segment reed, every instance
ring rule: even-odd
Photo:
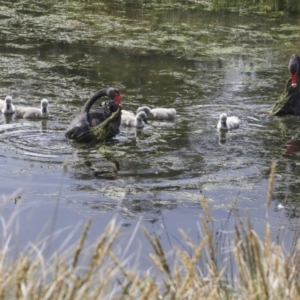
[[[173,247],[174,255],[171,263],[158,238],[153,238],[144,228],[143,231],[153,249],[150,255],[154,267],[150,270],[143,273],[136,269],[130,269],[114,251],[113,247],[119,234],[119,228],[112,219],[89,254],[89,259],[82,264],[80,257],[85,254],[86,249],[84,245],[90,226],[90,221],[88,221],[79,240],[72,253],[68,252],[66,257],[56,255],[54,259],[45,259],[40,251],[36,250],[36,258],[32,254],[21,253],[15,261],[9,263],[6,245],[0,252],[0,299],[219,299],[300,299],[300,245],[298,241],[299,234],[295,233],[295,239],[289,252],[285,253],[279,240],[272,241],[270,224],[266,221],[265,236],[261,239],[253,228],[251,218],[249,214],[243,220],[237,210],[235,201],[228,217],[235,216],[235,228],[233,233],[218,229],[216,234],[216,225],[206,201],[203,196],[200,201],[203,208],[203,214],[200,218],[201,222],[200,237],[198,242],[193,241],[184,231],[180,230],[184,247],[179,248]],[[275,179],[275,164],[273,164],[270,172],[269,187],[267,192],[266,211],[272,199]]]

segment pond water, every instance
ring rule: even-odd
[[[0,144],[1,192],[3,201],[3,236],[7,238],[6,226],[13,229],[12,241],[21,249],[39,236],[46,236],[53,232],[60,232],[53,240],[53,250],[76,241],[87,219],[93,219],[89,242],[95,241],[113,216],[117,218],[125,243],[139,225],[143,225],[153,234],[159,236],[167,252],[173,245],[182,244],[177,228],[183,228],[194,239],[199,239],[199,217],[203,212],[199,198],[204,195],[219,227],[226,221],[234,202],[242,215],[249,209],[259,233],[263,231],[268,182],[272,162],[277,162],[275,191],[270,211],[270,224],[284,223],[286,229],[293,231],[298,224],[299,183],[300,179],[298,130],[300,123],[298,116],[270,117],[268,113],[281,92],[288,77],[287,65],[290,55],[300,49],[299,18],[273,18],[204,12],[194,8],[153,7],[150,3],[137,4],[114,1],[49,1],[42,4],[37,1],[0,2],[0,61],[1,73],[0,96],[12,95],[15,104],[38,106],[42,98],[49,99],[51,118],[45,121],[30,121],[0,116]],[[73,143],[65,139],[64,132],[70,122],[88,98],[97,90],[108,86],[118,87],[122,95],[124,108],[134,112],[141,104],[153,107],[175,107],[178,114],[174,121],[154,121],[141,130],[121,126],[121,133],[110,142],[91,146]],[[239,129],[220,136],[215,127],[221,112],[240,117],[241,121]],[[138,229],[135,242],[128,244],[130,252],[140,249],[144,259],[141,266],[148,266],[147,253],[151,250],[142,233]],[[277,210],[278,203],[284,205],[284,210]]]

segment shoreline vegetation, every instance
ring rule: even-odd
[[[204,6],[209,9],[218,11],[222,10],[234,12],[238,12],[242,14],[248,12],[259,13],[263,14],[268,12],[287,13],[300,13],[300,1],[296,0],[191,0],[191,2],[198,3]]]
[[[299,265],[300,259],[300,250],[297,230],[290,249],[286,251],[280,238],[281,234],[280,227],[272,231],[268,218],[268,212],[272,199],[276,167],[275,163],[271,166],[267,196],[265,235],[261,239],[252,227],[253,221],[248,213],[242,221],[235,203],[228,216],[228,222],[235,214],[235,228],[232,232],[228,232],[225,226],[216,232],[213,219],[207,203],[203,196],[200,200],[204,212],[200,217],[199,243],[194,243],[185,232],[179,230],[182,236],[182,247],[173,249],[172,253],[166,254],[158,237],[152,237],[146,230],[142,229],[152,247],[152,252],[149,256],[153,264],[151,269],[143,272],[134,267],[129,266],[130,257],[124,258],[124,253],[116,253],[115,248],[116,240],[120,231],[114,219],[110,221],[100,238],[93,246],[93,250],[84,244],[92,221],[87,222],[77,245],[64,256],[56,255],[51,259],[44,259],[43,250],[31,244],[31,253],[20,253],[18,258],[12,262],[8,264],[8,247],[9,241],[5,242],[0,253],[0,299],[205,299],[300,299]],[[135,252],[129,255],[136,257]]]
[[[248,10],[263,13],[271,12],[294,13],[300,13],[300,2],[297,0],[247,0],[243,1],[237,0],[212,0],[212,4],[214,9],[218,10],[223,9],[227,9],[235,12],[238,8],[240,12]]]

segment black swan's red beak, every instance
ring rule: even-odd
[[[121,108],[122,106],[122,101],[121,97],[119,93],[115,93],[114,99],[115,103],[117,103]]]
[[[297,85],[297,73],[292,74],[291,72],[291,76],[292,84],[291,83],[292,87],[296,87]]]

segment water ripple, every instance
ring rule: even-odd
[[[6,146],[1,148],[5,150],[0,153],[0,155],[12,158],[19,159],[36,160],[41,162],[45,161],[49,162],[49,159],[54,162],[61,163],[72,153],[72,147],[65,141],[64,132],[60,131],[41,128],[37,130],[38,124],[36,123],[17,123],[15,124],[4,124],[0,125],[0,143],[2,143]]]

